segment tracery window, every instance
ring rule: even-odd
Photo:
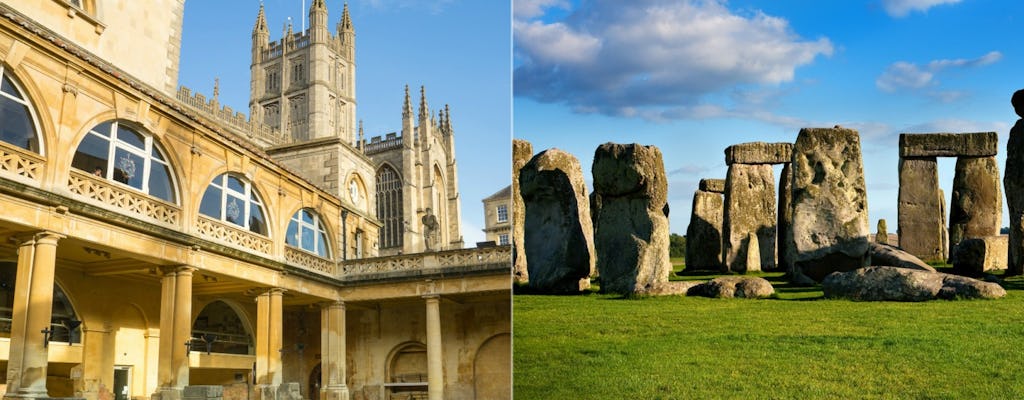
[[[200,205],[200,213],[209,217],[233,224],[257,234],[268,236],[265,214],[262,201],[249,181],[234,175],[225,173],[214,178],[204,193]]]
[[[152,136],[142,134],[124,123],[117,121],[108,121],[100,124],[90,130],[81,141],[72,160],[72,167],[116,183],[130,187],[166,201],[176,203],[176,196],[170,167],[163,152]]]
[[[323,223],[318,215],[306,209],[301,209],[293,215],[287,228],[286,239],[286,244],[308,251],[324,258],[329,258],[330,254],[328,237]]]
[[[32,108],[20,89],[7,73],[2,65],[0,65],[0,140],[23,149],[38,153],[40,153],[40,148],[36,125],[32,113]]]
[[[401,181],[397,172],[386,164],[378,172],[376,176],[377,217],[383,224],[380,230],[380,238],[379,242],[381,248],[392,248],[402,246],[403,239],[402,190]]]

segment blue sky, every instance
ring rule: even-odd
[[[510,184],[511,64],[511,9],[507,2],[464,0],[421,1],[407,0],[349,0],[349,8],[356,34],[357,119],[362,119],[368,137],[401,130],[401,115],[405,84],[409,84],[418,102],[419,85],[425,85],[429,106],[434,113],[446,103],[450,105],[455,132],[464,239],[469,247],[482,240],[484,223],[482,199]],[[251,33],[260,4],[257,0],[208,1],[186,1],[182,42],[179,84],[212,97],[215,77],[220,79],[220,102],[247,113],[251,54]],[[264,0],[272,40],[280,40],[289,16],[297,32],[312,0]],[[331,31],[340,19],[344,2],[340,0],[327,0]]]
[[[1020,73],[1024,59],[1017,33],[1024,20],[1024,3],[977,0],[879,0],[845,1],[750,0],[732,1],[639,0],[626,3],[618,1],[516,0],[513,13],[514,136],[531,141],[536,152],[555,146],[578,156],[589,184],[593,151],[601,142],[654,144],[662,150],[669,179],[670,231],[684,235],[689,220],[693,193],[700,178],[725,178],[724,148],[732,144],[755,141],[794,142],[800,127],[830,127],[837,124],[860,131],[871,229],[879,217],[887,220],[890,232],[895,232],[898,185],[898,137],[901,132],[967,132],[996,131],[1000,138],[998,165],[1003,169],[1009,129],[1017,119],[1009,102],[1012,93],[1024,86]],[[939,179],[949,203],[955,158],[939,160]],[[1003,226],[1009,225],[1004,199]]]

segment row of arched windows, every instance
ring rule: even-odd
[[[129,122],[114,120],[102,122],[89,130],[76,149],[70,166],[119,186],[142,192],[170,203],[178,204],[176,185],[166,153],[153,136],[144,133]],[[200,214],[263,236],[269,236],[264,204],[250,181],[239,175],[225,172],[213,179],[204,192],[199,207]],[[7,74],[4,67],[0,64],[0,141],[36,153],[42,154],[37,126],[31,105],[14,79]],[[318,214],[309,209],[301,209],[293,215],[288,226],[285,240],[286,244],[326,258],[331,257],[330,244],[325,228]]]

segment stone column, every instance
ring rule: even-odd
[[[426,307],[427,349],[428,379],[428,395],[429,400],[444,400],[444,381],[442,361],[442,340],[439,305],[439,295],[425,295]]]
[[[276,391],[282,380],[281,361],[282,335],[282,295],[284,290],[279,288],[271,288],[256,297],[257,308],[256,351],[256,383],[259,400],[271,400],[276,398]]]
[[[994,155],[985,157],[958,157],[955,170],[949,220],[949,249],[955,249],[958,243],[965,239],[998,235],[1001,224],[1002,202],[1002,194],[1000,188],[999,169]]]
[[[944,201],[939,193],[936,157],[901,157],[899,164],[899,181],[897,230],[899,247],[925,261],[945,261],[946,256],[943,250],[944,210]]]
[[[115,341],[110,328],[99,324],[94,324],[99,326],[82,327],[84,351],[82,366],[82,387],[83,397],[89,400],[106,399],[113,399],[113,376],[115,361],[114,347]]]
[[[346,375],[346,357],[345,306],[343,302],[338,301],[325,304],[321,309],[321,355],[322,359],[321,380],[321,400],[348,400],[349,394],[345,381]]]
[[[173,400],[181,398],[183,388],[188,385],[189,375],[188,350],[185,345],[191,339],[192,293],[192,275],[195,268],[188,266],[162,268],[164,275],[162,279],[159,348],[159,358],[157,367],[158,389],[161,400]]]
[[[31,398],[48,397],[46,383],[48,360],[48,350],[42,330],[50,329],[57,243],[64,236],[51,232],[40,232],[28,238],[24,238],[19,246],[15,294],[12,311],[12,327],[7,376],[7,391],[4,398]]]
[[[776,228],[777,220],[774,181],[772,165],[766,164],[731,164],[728,168],[724,200],[723,239],[723,262],[729,271],[746,273],[746,263],[748,248],[748,235],[753,232],[758,236],[759,252],[761,257],[760,268],[774,269],[776,262],[775,256],[776,246]]]

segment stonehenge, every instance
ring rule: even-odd
[[[725,190],[725,179],[701,179],[699,189],[694,192],[691,217],[686,233],[686,250],[685,257],[687,270],[720,270],[722,266],[722,252],[723,194]]]
[[[1011,103],[1016,114],[1020,117],[1010,131],[1007,146],[1007,152],[1003,183],[1006,195],[1009,217],[1008,259],[1007,274],[1017,275],[1024,274],[1024,90],[1017,90],[1011,98]]]
[[[789,163],[792,156],[792,143],[775,143],[751,142],[730,146],[725,149],[725,158],[728,170],[725,182],[722,253],[723,270],[744,273],[755,267],[759,270],[775,270],[777,263],[777,225],[780,221],[776,212],[776,193],[772,165]],[[749,233],[757,234],[758,253],[761,259],[759,263],[747,262],[750,242]]]

